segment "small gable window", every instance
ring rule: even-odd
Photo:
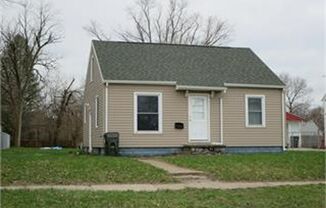
[[[161,93],[151,92],[136,92],[134,95],[134,109],[135,113],[134,118],[134,125],[135,133],[162,133],[162,95]]]
[[[265,96],[263,95],[246,95],[246,127],[265,127]]]

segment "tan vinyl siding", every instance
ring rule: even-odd
[[[88,69],[87,72],[85,89],[84,98],[84,104],[89,104],[89,107],[87,109],[86,119],[86,123],[83,123],[83,145],[88,147],[89,140],[88,137],[89,133],[88,131],[89,111],[91,111],[92,117],[92,147],[103,147],[103,138],[102,136],[104,132],[105,116],[104,110],[105,100],[105,87],[102,81],[98,63],[96,57],[92,51],[91,51]],[[98,114],[99,118],[98,119],[99,121],[97,129],[95,126],[95,100],[97,95],[98,97],[99,105]],[[90,83],[90,73],[91,57],[94,56],[94,64],[92,80]]]
[[[109,131],[116,131],[120,133],[120,147],[147,147],[179,146],[186,143],[188,134],[187,121],[188,116],[187,111],[187,99],[182,92],[176,92],[174,87],[166,86],[151,86],[129,85],[109,85]],[[162,134],[134,134],[134,108],[133,104],[134,92],[161,92],[162,96],[163,116]],[[174,122],[181,122],[185,124],[185,128],[181,130],[174,129]]]
[[[181,146],[188,143],[188,99],[185,95],[185,92],[176,91],[174,86],[163,86],[141,85],[123,85],[113,84],[109,86],[109,131],[116,131],[120,133],[120,147],[164,147]],[[163,117],[162,134],[135,134],[134,131],[134,105],[133,107],[134,92],[162,92],[162,111]],[[219,108],[217,101],[218,101],[216,95],[211,101],[211,132],[212,142],[217,142],[219,135],[219,122],[217,112]],[[174,128],[174,122],[180,122],[184,123],[184,129],[180,130]],[[207,93],[203,93],[203,94],[207,95]]]
[[[210,98],[210,128],[211,142],[214,143],[219,143],[220,141],[220,111],[219,113],[220,108],[219,101],[219,96],[218,98],[216,94],[213,98]]]
[[[282,91],[277,89],[261,89],[239,88],[229,88],[223,98],[224,122],[224,143],[228,146],[282,146]],[[258,128],[247,128],[245,125],[245,94],[261,95],[265,95],[266,121],[266,127]]]

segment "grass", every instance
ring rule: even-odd
[[[220,180],[229,181],[282,181],[289,180],[293,181],[300,180],[325,180],[325,152],[285,152],[283,153],[271,153],[249,154],[234,154],[232,155],[228,154],[216,156],[208,155],[185,155],[162,157],[163,160],[181,166],[199,170],[209,173],[214,177]]]
[[[325,201],[325,185],[308,185],[306,186],[288,186],[268,188],[245,189],[227,190],[193,189],[188,189],[180,191],[135,192],[127,191],[129,192],[79,191],[49,190],[35,190],[31,191],[21,190],[2,191],[2,196],[1,207],[9,208],[14,207],[56,207],[60,208],[65,207],[77,208],[88,207],[135,207],[149,208],[158,207],[171,207],[175,208],[190,207],[214,207],[253,208],[257,207],[262,208],[290,207],[299,208],[308,208],[312,207],[317,208],[323,208],[326,206]]]
[[[57,150],[44,150],[29,148],[15,148],[1,151],[1,185],[16,185],[39,184],[99,184],[122,183],[164,183],[174,181],[166,172],[161,170],[140,162],[135,159],[126,157],[116,157],[85,155],[77,155],[75,150],[71,149]]]

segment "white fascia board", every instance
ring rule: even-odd
[[[103,82],[110,84],[129,84],[146,85],[176,85],[176,82],[174,81],[150,81],[134,80],[106,80]]]
[[[286,87],[283,85],[271,85],[255,84],[248,84],[232,83],[224,83],[224,86],[229,87],[234,87],[251,88],[269,88],[282,89]]]
[[[205,91],[224,91],[228,88],[224,87],[217,87],[203,86],[199,86],[183,85],[177,85],[176,88],[176,90],[188,90]]]
[[[96,60],[97,62],[98,68],[100,72],[101,80],[104,81],[102,72],[98,57],[94,46],[93,42],[91,42],[91,46]]]
[[[91,49],[90,49],[88,58],[87,67],[86,74],[85,83],[84,87],[85,85],[84,92],[86,89],[86,87],[89,81],[87,78],[88,74],[89,76],[89,72],[90,70],[89,69],[91,57],[92,51],[92,47],[93,47],[91,43]]]

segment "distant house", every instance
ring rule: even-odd
[[[287,124],[286,122],[287,132],[288,134],[286,143],[288,148],[298,148],[302,147],[309,148],[316,148],[320,147],[320,140],[321,134],[318,127],[312,120],[306,121],[305,121],[300,117],[294,114],[287,112],[286,114],[286,118]]]
[[[84,102],[83,146],[90,152],[102,152],[104,145],[103,133],[108,132],[120,132],[119,145],[121,154],[137,155],[152,154],[166,154],[179,152],[184,146],[223,146],[227,152],[278,152],[283,150],[285,143],[285,124],[283,83],[250,48],[214,47],[167,44],[114,42],[110,41],[92,41],[86,80]]]
[[[302,125],[301,131],[302,139],[302,147],[315,148],[319,148],[321,144],[322,133],[321,132],[318,127],[314,122],[315,121],[309,120],[311,121],[304,122]]]
[[[314,135],[319,134],[320,136],[320,131],[318,127],[314,122],[315,121],[310,120],[309,121],[303,122],[301,129],[302,136],[303,135]]]
[[[286,113],[286,119],[287,123],[286,125],[288,132],[287,140],[286,143],[288,147],[294,148],[301,147],[302,140],[301,137],[301,132],[303,120],[302,118],[294,114],[287,112]]]

